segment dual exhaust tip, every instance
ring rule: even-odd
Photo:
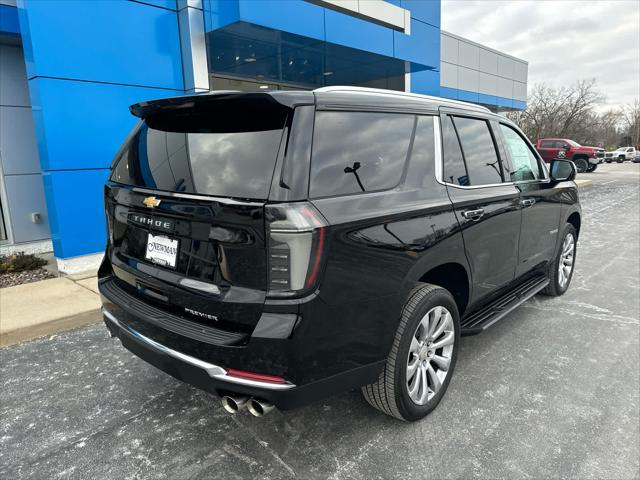
[[[241,396],[233,396],[229,395],[222,397],[222,406],[229,413],[234,414],[242,410],[246,407],[253,416],[258,417],[264,416],[275,408],[273,404],[264,400],[253,397]]]

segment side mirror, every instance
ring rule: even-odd
[[[575,164],[571,161],[567,160],[555,159],[551,161],[550,168],[550,174],[552,179],[556,181],[570,181],[575,179],[577,171]]]

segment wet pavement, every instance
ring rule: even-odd
[[[593,182],[580,189],[584,216],[573,282],[567,294],[557,299],[538,296],[479,336],[463,338],[456,371],[448,392],[439,407],[423,421],[411,424],[401,423],[372,410],[356,390],[301,409],[284,413],[276,411],[258,420],[246,413],[232,416],[223,411],[217,398],[179,382],[132,356],[99,324],[0,350],[0,478],[70,478],[87,479],[118,478],[384,479],[461,478],[639,478],[640,306],[640,214],[639,210],[640,164],[602,165],[596,172],[580,176]]]

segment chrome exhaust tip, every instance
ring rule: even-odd
[[[265,415],[271,411],[275,408],[273,404],[264,400],[253,398],[251,398],[248,403],[248,409],[251,414],[256,417],[261,417]]]
[[[222,400],[222,405],[225,410],[230,413],[234,414],[243,409],[247,404],[249,398],[244,396],[223,396],[221,402]]]

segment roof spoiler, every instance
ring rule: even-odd
[[[173,112],[178,112],[182,110],[193,110],[204,112],[219,103],[226,103],[232,101],[261,103],[265,105],[275,106],[280,105],[287,108],[293,108],[300,105],[313,105],[314,101],[313,93],[308,91],[278,91],[252,92],[226,91],[216,91],[200,94],[152,100],[134,104],[129,107],[131,113],[140,118],[145,118],[159,114]]]

